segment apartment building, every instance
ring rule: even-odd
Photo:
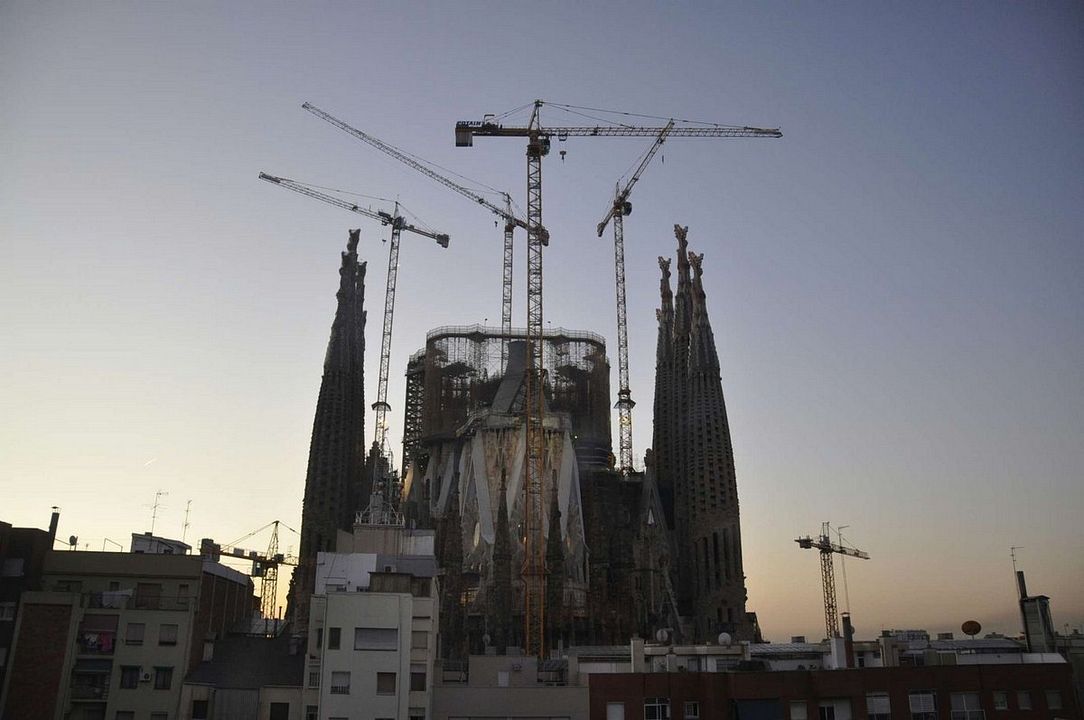
[[[436,561],[433,552],[433,533],[385,525],[357,525],[352,538],[345,538],[338,546],[360,551],[345,553],[318,553],[316,573],[316,591],[311,600],[306,671],[306,694],[316,702],[306,706],[306,720],[367,720],[371,719],[428,720],[432,711],[432,681],[438,636]]]
[[[13,527],[10,523],[0,522],[0,692],[4,685],[14,638],[15,623],[22,595],[26,592],[40,589],[45,555],[52,547],[60,514],[54,510],[48,531],[35,528]],[[0,716],[4,712],[0,703]]]
[[[47,552],[40,591],[24,593],[16,622],[10,666],[0,702],[6,720],[177,720],[181,685],[185,674],[201,660],[205,638],[225,633],[235,622],[249,617],[255,606],[251,579],[224,565],[185,554],[154,554],[147,550],[128,553],[86,552]]]

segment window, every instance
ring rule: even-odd
[[[164,712],[152,712],[150,715],[150,720],[168,720],[168,713]]]
[[[16,614],[16,606],[14,602],[5,602],[0,604],[0,621],[14,621]]]
[[[308,678],[308,687],[315,688],[319,687],[320,683],[320,670],[310,670]]]
[[[669,698],[663,697],[650,697],[644,699],[644,716],[645,720],[670,720],[670,703]]]
[[[135,716],[133,711],[121,711],[117,710],[115,716],[115,720],[134,720]]]
[[[270,705],[270,709],[269,720],[289,720],[289,716],[290,704],[282,702],[272,702]]]
[[[993,705],[995,710],[1008,710],[1008,693],[1005,691],[993,691]]]
[[[1060,691],[1054,690],[1047,690],[1045,694],[1046,696],[1046,701],[1048,710],[1058,710],[1062,709],[1062,701]]]
[[[160,603],[162,592],[162,584],[158,583],[137,583],[134,601],[136,608],[147,609],[159,609]]]
[[[700,706],[698,701],[686,701],[684,704],[684,716],[685,720],[699,720],[700,716]]]
[[[625,706],[623,702],[608,702],[606,706],[606,720],[625,720]]]
[[[178,631],[178,624],[161,624],[159,630],[159,638],[158,643],[160,646],[175,645],[177,644]]]
[[[328,627],[328,643],[327,648],[330,650],[337,650],[340,648],[341,628],[337,627]]]
[[[155,689],[162,689],[166,690],[171,689],[173,669],[172,667],[155,667],[155,678],[154,685]]]
[[[851,720],[852,716],[851,709],[851,703],[849,698],[836,698],[834,699],[826,699],[819,702],[818,709],[818,713],[821,720]]]
[[[909,700],[909,707],[912,720],[937,720],[936,702],[934,693],[931,691],[913,691],[908,694]]]
[[[950,698],[952,720],[984,720],[985,715],[980,703],[978,693],[951,693]]]
[[[1028,710],[1032,709],[1031,696],[1029,691],[1018,691],[1017,695],[1018,707],[1021,710]]]
[[[509,671],[498,671],[498,687],[509,687]]]
[[[305,720],[318,720],[318,706],[308,705],[305,709]]]
[[[396,690],[396,673],[378,672],[376,678],[376,693],[385,695],[390,694],[395,694]]]
[[[412,631],[411,638],[412,643],[411,646],[414,649],[419,649],[423,650],[428,649],[428,631]]]
[[[125,641],[127,645],[142,645],[144,641],[145,629],[145,623],[133,623],[131,622],[127,624]]]
[[[22,577],[24,574],[24,558],[10,558],[4,560],[0,568],[0,576],[5,577]]]
[[[426,691],[426,665],[418,665],[411,665],[410,690],[413,691]]]
[[[206,720],[208,717],[209,701],[205,700],[193,700],[191,714],[192,720]]]
[[[121,669],[120,683],[119,687],[122,689],[132,689],[138,687],[141,671],[140,666],[122,666]]]
[[[869,720],[889,720],[891,712],[889,696],[887,692],[873,692],[866,695],[867,712]]]
[[[805,701],[795,701],[790,703],[790,720],[807,720],[807,707]]]
[[[350,672],[331,672],[331,683],[330,694],[350,694]]]
[[[409,708],[408,715],[408,720],[425,720],[425,708]]]
[[[398,630],[394,628],[373,628],[357,627],[355,631],[354,650],[398,650]]]
[[[322,649],[323,645],[323,628],[316,628],[315,643],[315,647],[318,649]]]

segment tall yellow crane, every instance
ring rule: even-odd
[[[395,202],[394,212],[374,211],[359,206],[351,202],[322,192],[307,184],[261,172],[258,178],[324,202],[379,221],[383,226],[391,225],[391,238],[387,271],[377,398],[372,407],[376,413],[373,445],[379,456],[384,456],[387,436],[386,415],[391,408],[387,401],[387,392],[390,364],[390,354],[399,257],[400,235],[405,231],[433,239],[443,248],[448,248],[450,237],[446,234],[433,232],[407,224],[399,212],[399,202]],[[373,462],[373,488],[378,488],[383,481],[379,476],[381,463]],[[385,488],[384,498],[392,499],[391,488]]]
[[[545,566],[543,474],[544,470],[543,395],[544,373],[541,360],[543,341],[543,247],[549,243],[542,221],[542,158],[549,153],[552,136],[562,140],[572,137],[658,137],[664,128],[617,125],[543,127],[541,120],[542,100],[535,100],[526,126],[505,126],[496,121],[495,116],[487,115],[480,121],[458,121],[455,126],[455,142],[458,147],[472,147],[474,137],[518,137],[527,139],[527,299],[527,362],[525,374],[525,409],[526,441],[524,527],[524,561],[522,571],[524,586],[524,635],[526,652],[540,657],[545,653]],[[781,137],[780,130],[746,127],[715,126],[671,128],[670,137]]]
[[[276,617],[278,570],[279,565],[297,565],[297,557],[279,552],[279,525],[297,534],[296,530],[287,526],[278,519],[247,534],[241,538],[225,546],[216,543],[210,538],[202,539],[200,547],[200,555],[216,562],[220,560],[222,555],[239,560],[247,560],[252,562],[250,577],[261,578],[261,615],[266,619],[272,619]],[[240,544],[269,528],[273,528],[266,552],[241,548]]]
[[[659,134],[624,187],[616,190],[614,200],[605,216],[597,226],[598,237],[602,236],[609,221],[613,219],[618,342],[619,387],[616,405],[619,412],[619,442],[618,469],[627,477],[633,469],[632,426],[632,410],[636,402],[632,400],[629,379],[623,227],[623,218],[631,213],[632,206],[628,199],[632,189],[673,128],[675,120],[671,119]]]
[[[429,165],[418,158],[372,135],[354,127],[306,101],[301,107],[310,113],[436,181],[463,196],[486,208],[504,221],[502,280],[502,323],[501,366],[502,373],[506,363],[508,343],[511,333],[513,257],[513,232],[515,227],[527,228],[526,221],[513,214],[511,196],[506,192],[500,193],[504,201],[504,207],[498,206],[482,195],[433,170]]]
[[[861,559],[869,559],[868,553],[852,547],[848,547],[832,541],[830,534],[830,523],[823,522],[821,536],[815,538],[808,536],[796,538],[795,542],[803,549],[818,549],[820,553],[824,606],[826,635],[828,639],[839,637],[839,630],[833,555],[849,556]]]

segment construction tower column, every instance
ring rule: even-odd
[[[533,121],[527,149],[527,222],[528,226],[527,271],[527,366],[525,375],[526,391],[524,414],[526,427],[525,500],[524,514],[525,534],[525,547],[523,567],[524,593],[524,628],[525,650],[528,656],[542,657],[544,653],[544,613],[545,579],[543,530],[542,526],[543,512],[544,435],[543,428],[544,400],[544,374],[542,361],[543,335],[543,278],[542,173],[543,139]],[[538,102],[533,120],[538,118]]]

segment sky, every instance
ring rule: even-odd
[[[749,602],[769,639],[824,635],[818,561],[793,542],[829,520],[872,559],[847,561],[840,606],[850,606],[859,638],[904,626],[951,632],[973,618],[988,631],[1017,632],[1010,546],[1032,592],[1049,595],[1057,628],[1084,625],[1084,93],[1084,8],[1078,3],[695,3],[5,2],[0,10],[0,521],[46,528],[51,505],[61,506],[60,536],[97,551],[150,528],[156,491],[163,491],[155,533],[230,543],[277,519],[298,530],[309,439],[347,229],[362,227],[361,256],[368,261],[367,398],[374,399],[388,233],[379,224],[259,181],[260,171],[327,186],[401,202],[419,221],[452,237],[447,250],[420,236],[403,236],[392,355],[390,436],[399,447],[405,363],[434,326],[499,321],[501,234],[491,214],[300,109],[305,101],[441,166],[526,201],[523,141],[480,137],[470,149],[453,147],[453,124],[544,99],[543,124],[582,124],[558,104],[781,129],[783,139],[670,140],[637,185],[625,231],[634,450],[639,458],[650,444],[659,255],[674,255],[673,224],[688,225],[691,250],[703,253],[709,312],[718,344],[737,468]],[[617,183],[651,142],[644,139],[569,138],[543,164],[546,323],[604,334],[617,380],[612,237],[594,235]],[[517,240],[515,315],[523,323],[522,243]],[[297,551],[298,537],[284,528],[280,544]],[[268,542],[266,531],[241,543],[258,549]]]

